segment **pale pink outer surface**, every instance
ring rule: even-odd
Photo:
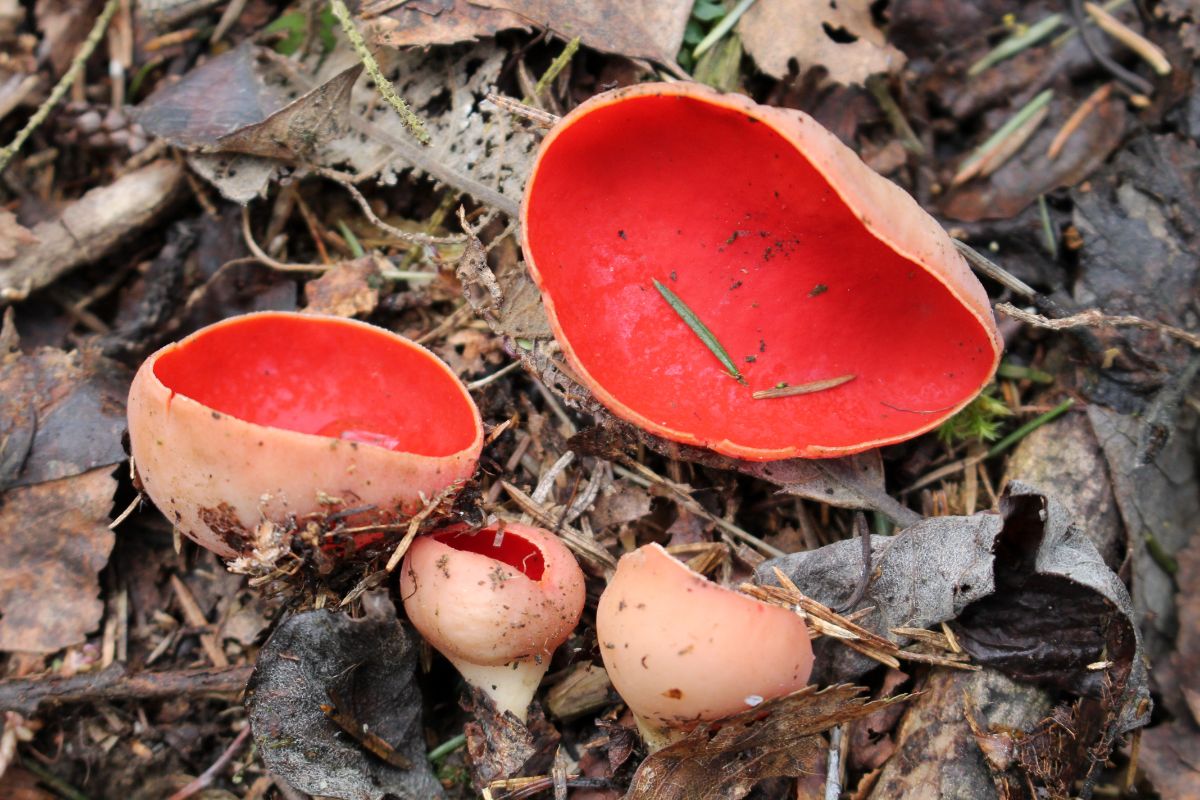
[[[400,588],[406,613],[421,635],[435,648],[448,657],[479,665],[497,666],[528,656],[548,657],[569,636],[578,623],[585,601],[585,578],[574,557],[561,540],[549,531],[516,523],[505,523],[505,534],[514,534],[536,546],[544,559],[544,572],[537,582],[508,565],[482,554],[457,550],[426,535],[416,539],[409,548],[401,569]]]
[[[439,457],[394,451],[380,447],[264,426],[219,413],[190,398],[170,391],[154,374],[154,364],[161,356],[204,332],[207,328],[151,354],[136,373],[128,400],[130,444],[137,475],[151,500],[182,533],[225,559],[241,555],[260,521],[286,523],[289,519],[332,509],[320,500],[340,497],[350,507],[372,505],[385,512],[409,516],[424,506],[420,496],[433,497],[456,481],[468,479],[476,468],[483,441],[482,421],[470,395],[452,371],[430,351],[398,335],[390,334],[401,345],[421,351],[445,370],[446,379],[458,385],[475,416],[475,436],[470,445],[457,453]],[[382,333],[389,333],[360,321],[337,318],[336,324],[360,326]],[[235,323],[245,316],[221,321],[208,328]]]
[[[786,695],[807,685],[814,659],[806,624],[795,614],[717,585],[689,569],[654,543],[621,557],[614,575],[599,599],[596,623],[601,655],[613,685],[632,711],[642,719],[673,728],[723,718],[750,708],[758,702]]]
[[[941,283],[980,322],[994,348],[993,366],[980,388],[989,381],[1002,356],[1003,344],[985,291],[941,225],[899,186],[873,171],[857,154],[806,113],[799,110],[762,105],[741,94],[719,92],[701,83],[642,83],[609,91],[588,99],[562,118],[543,140],[526,186],[533,187],[545,152],[552,147],[557,136],[592,111],[637,96],[683,96],[743,113],[762,122],[792,143],[813,166],[861,222],[865,231],[905,258],[919,265]],[[784,443],[770,449],[744,446],[732,441],[705,442],[690,432],[650,419],[618,401],[589,373],[560,327],[553,297],[547,293],[529,242],[528,204],[530,193],[527,187],[520,210],[522,248],[531,275],[539,288],[551,325],[569,363],[586,386],[615,414],[650,432],[677,441],[702,446],[730,456],[757,461],[793,458],[824,458],[848,455],[909,439],[933,429],[973,401],[973,394],[954,406],[926,416],[925,421],[901,435],[839,447],[816,445],[801,447]]]

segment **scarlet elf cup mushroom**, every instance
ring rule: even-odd
[[[599,599],[595,620],[601,655],[611,681],[636,717],[640,731],[652,749],[658,749],[685,734],[698,723],[716,721],[804,687],[811,673],[813,657],[806,624],[798,615],[712,583],[669,555],[660,545],[650,543],[621,558],[614,575]]]
[[[421,508],[423,502],[473,474],[482,447],[483,431],[479,413],[464,386],[447,366],[426,349],[398,335],[358,321],[307,314],[267,312],[231,318],[205,328],[149,356],[134,378],[127,407],[134,468],[144,490],[179,530],[199,544],[229,559],[253,547],[255,529],[264,522],[285,527],[312,515],[361,509],[359,518],[379,522],[398,522]]]
[[[999,361],[1001,342],[983,289],[940,226],[903,190],[877,174],[815,121],[798,111],[768,107],[692,83],[639,85],[598,95],[566,115],[543,141],[521,207],[522,248],[565,356],[584,383],[616,415],[662,437],[753,460],[846,455],[910,438],[933,428],[967,404],[990,379]]]
[[[585,598],[584,576],[572,554],[552,532],[516,523],[503,523],[475,530],[459,524],[414,540],[402,564],[400,588],[407,616],[424,638],[452,662],[466,681],[489,696],[500,712],[510,712],[523,722],[540,681],[549,666],[552,652],[566,639],[579,621]]]

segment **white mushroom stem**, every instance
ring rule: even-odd
[[[527,721],[528,708],[534,697],[538,687],[549,666],[550,660],[548,656],[536,655],[518,659],[503,665],[477,665],[452,657],[448,658],[468,684],[483,691],[494,703],[499,713],[510,712],[523,724]]]

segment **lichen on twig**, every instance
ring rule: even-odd
[[[355,25],[344,0],[330,0],[331,8],[380,94],[395,110],[414,137],[423,144],[427,145],[431,143],[431,138],[422,120],[414,113],[406,102],[399,96],[391,82],[383,73],[361,34]]]

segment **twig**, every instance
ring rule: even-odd
[[[1083,9],[1082,0],[1070,0],[1072,14],[1081,39],[1092,58],[1116,78],[1143,95],[1150,95],[1153,91],[1153,85],[1148,81],[1123,67],[1098,48],[1096,44],[1090,37],[1086,19]]]
[[[86,63],[104,36],[107,26],[120,5],[120,0],[108,0],[89,33],[72,60],[70,65],[46,99],[38,108],[25,125],[17,134],[9,145],[0,150],[0,172],[3,172],[11,160],[32,134],[45,120],[66,94],[82,73]]]
[[[344,0],[330,0],[331,10],[340,23],[342,27],[380,94],[395,110],[414,137],[424,145],[430,144],[431,138],[422,121],[399,95],[390,81],[382,72],[377,62],[354,23]]]
[[[521,366],[521,361],[515,361],[489,375],[467,384],[466,387],[470,392],[484,387],[502,378]]]
[[[242,207],[242,231],[245,242],[252,255],[263,264],[275,270],[287,272],[321,272],[326,271],[331,268],[325,265],[286,263],[274,259],[261,249],[255,240],[251,231],[249,219],[249,207]]]
[[[23,760],[19,762],[22,767],[35,775],[39,781],[48,785],[61,797],[65,800],[89,800],[89,796],[81,792],[68,782],[37,762],[31,760],[27,761]]]
[[[452,737],[428,752],[427,756],[427,760],[431,762],[435,762],[441,759],[464,746],[466,743],[466,738],[465,734],[459,734]]]
[[[739,539],[757,549],[769,557],[776,558],[786,555],[782,550],[759,539],[733,523],[709,512],[681,486],[659,475],[638,462],[630,462],[630,468],[619,465],[613,465],[614,472],[623,476],[646,488],[656,484],[669,490],[686,510],[711,522],[732,536]]]
[[[545,129],[551,128],[560,121],[561,117],[551,113],[531,106],[511,98],[489,91],[484,97],[503,111],[526,119]]]
[[[862,547],[862,570],[857,584],[851,596],[846,603],[837,610],[841,613],[853,611],[863,598],[869,585],[872,572],[872,539],[866,523],[865,515],[860,511],[855,513],[853,525],[854,533],[860,540]]]
[[[376,215],[365,197],[354,183],[354,179],[350,176],[329,168],[320,167],[313,170],[316,174],[334,181],[347,190],[370,222],[381,230],[400,240],[420,244],[457,244],[466,240],[465,235],[459,234],[441,237],[406,231],[389,224]]]
[[[830,741],[827,759],[826,780],[824,791],[824,800],[839,800],[842,794],[841,775],[841,752],[842,744],[845,734],[845,724],[834,726],[830,734]]]
[[[1141,35],[1129,28],[1107,11],[1092,2],[1085,2],[1084,7],[1100,29],[1123,44],[1139,56],[1159,75],[1169,75],[1172,66],[1161,49]]]
[[[606,570],[616,569],[616,561],[611,554],[592,539],[553,518],[542,506],[519,488],[504,480],[497,481],[502,488],[516,503],[521,510],[531,515],[540,525],[550,528],[558,527],[557,534],[567,546],[579,555],[599,565]]]
[[[1052,319],[1030,312],[1024,311],[1008,303],[997,303],[995,309],[1017,320],[1036,327],[1054,330],[1088,327],[1102,328],[1109,327],[1132,327],[1159,332],[1185,342],[1191,346],[1200,349],[1200,335],[1174,326],[1134,316],[1122,315],[1107,315],[1095,309],[1091,309],[1058,319]]]
[[[887,77],[883,75],[877,75],[867,79],[866,85],[890,124],[893,130],[900,138],[902,144],[907,151],[918,156],[924,156],[926,151],[924,145],[914,132],[907,118],[889,90]]]
[[[185,618],[189,626],[203,630],[199,635],[202,647],[211,662],[215,667],[224,668],[229,666],[228,659],[221,647],[218,638],[212,631],[212,627],[196,600],[190,591],[177,575],[171,574],[170,583],[178,599]]]
[[[52,676],[37,678],[0,681],[0,709],[15,710],[27,716],[33,716],[43,704],[62,705],[107,700],[146,699],[193,697],[213,693],[237,693],[243,690],[253,669],[253,665],[242,665],[219,669],[211,668],[157,672],[129,672],[125,664],[118,662],[103,670],[66,677]]]
[[[228,765],[249,737],[251,730],[250,724],[246,724],[229,746],[213,764],[198,777],[170,796],[167,800],[185,800],[213,784],[216,778]]]
[[[1002,268],[961,240],[953,239],[955,246],[968,262],[972,268],[1020,295],[1029,299],[1038,296],[1038,292],[1015,276]]]
[[[426,502],[423,508],[409,521],[406,533],[391,555],[385,568],[385,572],[392,572],[403,557],[420,529],[421,524],[439,508],[444,501],[456,494],[461,488],[461,483],[457,481],[444,489],[430,501]]]

